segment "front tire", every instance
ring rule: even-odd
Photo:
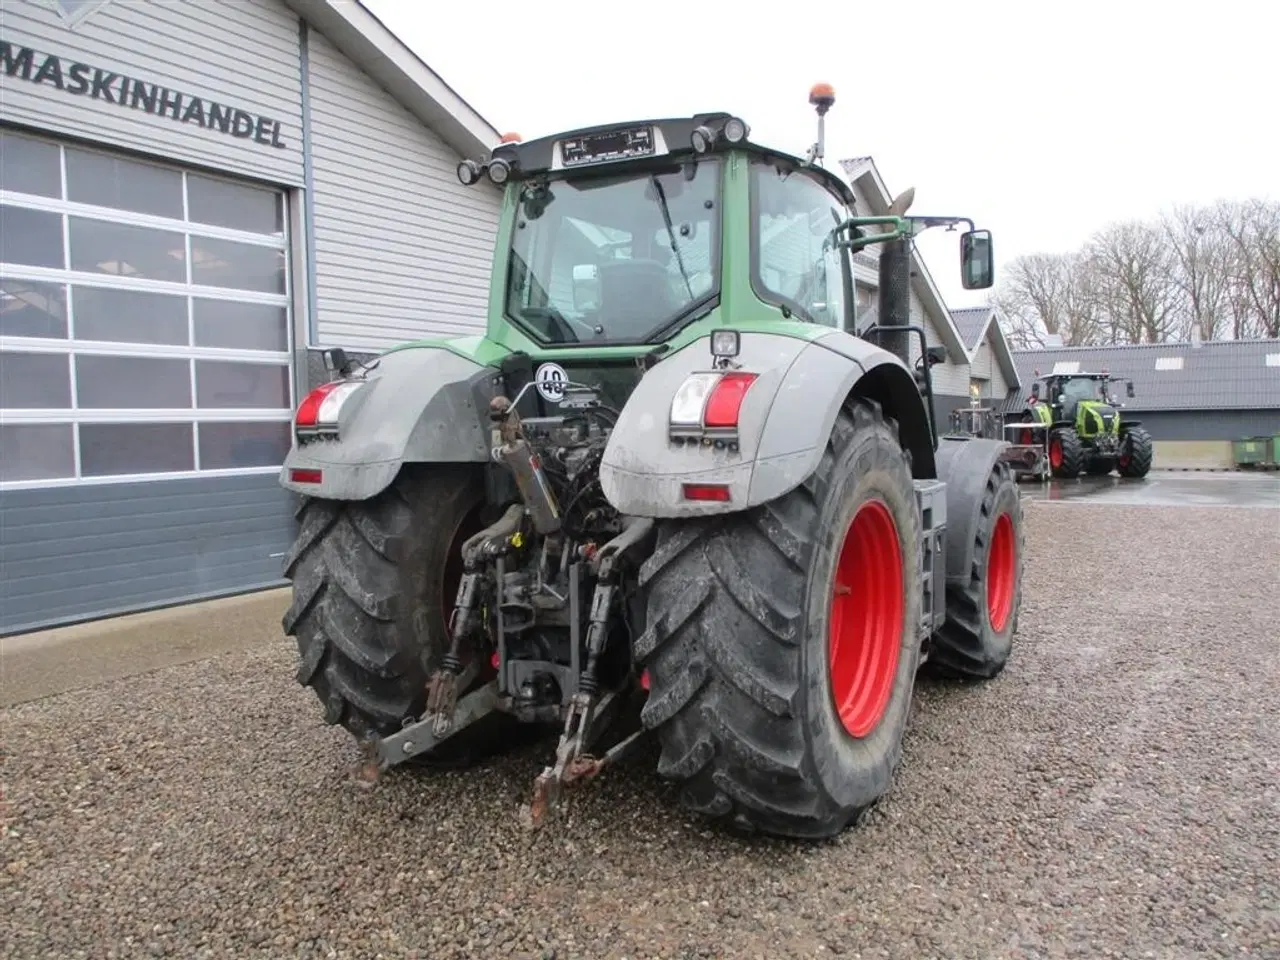
[[[893,425],[871,401],[857,400],[840,411],[818,469],[803,485],[774,502],[731,516],[664,523],[655,550],[640,572],[647,603],[646,632],[636,641],[636,656],[650,672],[650,692],[641,719],[660,741],[659,775],[681,784],[681,802],[690,809],[746,829],[799,838],[827,838],[840,832],[887,791],[898,761],[920,655],[921,584],[920,521],[910,470]]]
[[[322,704],[326,723],[341,725],[362,742],[391,734],[424,713],[428,677],[448,648],[447,612],[453,607],[460,568],[459,545],[479,528],[484,487],[467,467],[414,465],[404,468],[388,488],[366,501],[304,500],[299,510],[300,530],[285,562],[285,576],[293,582],[293,601],[282,622],[286,634],[295,636],[299,653],[298,682],[312,689]],[[497,740],[483,719],[421,759],[455,762],[490,751]]]
[[[1070,427],[1062,427],[1050,431],[1048,446],[1048,457],[1051,474],[1056,479],[1074,479],[1078,477],[1083,466],[1084,451],[1076,430]]]
[[[1134,426],[1127,430],[1122,441],[1121,452],[1117,461],[1118,471],[1123,478],[1140,479],[1148,473],[1153,463],[1153,445],[1151,437],[1144,427]]]
[[[935,636],[926,669],[938,675],[983,680],[994,678],[1003,670],[1010,655],[1021,606],[1024,546],[1023,514],[1018,486],[1005,464],[997,463],[989,474],[978,509],[978,520],[975,528],[971,569],[956,583],[949,576],[946,594],[946,620]]]

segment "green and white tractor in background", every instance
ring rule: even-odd
[[[1082,471],[1092,476],[1104,476],[1116,470],[1122,478],[1145,478],[1153,463],[1153,447],[1151,437],[1140,421],[1124,418],[1121,413],[1123,404],[1111,391],[1111,383],[1125,382],[1127,397],[1134,397],[1134,384],[1130,381],[1104,373],[1050,374],[1034,381],[1028,408],[1021,416],[1022,422],[1038,424],[1047,431],[1047,456],[1051,477],[1062,479],[1076,478]],[[1023,444],[1035,442],[1028,436],[1020,439]]]
[[[912,237],[928,227],[968,224],[960,242],[963,285],[974,290],[992,285],[991,236],[962,217],[906,217],[906,194],[880,216],[858,216],[850,186],[823,167],[823,120],[835,94],[822,84],[809,95],[819,114],[818,141],[800,158],[754,142],[742,119],[723,113],[597,126],[526,142],[507,137],[487,157],[458,165],[464,185],[487,179],[505,190],[484,334],[404,344],[364,363],[332,349],[326,359],[338,375],[302,401],[281,483],[301,495],[299,535],[285,562],[294,597],[283,624],[299,648],[298,680],[318,696],[325,717],[365,743],[369,776],[412,758],[462,764],[510,744],[513,725],[540,725],[560,735],[554,759],[537,779],[526,813],[534,825],[559,803],[564,785],[593,776],[647,735],[660,745],[657,774],[677,783],[685,807],[744,828],[795,837],[828,837],[843,829],[886,792],[898,762],[918,668],[978,679],[996,676],[1009,658],[1022,598],[1023,530],[1019,495],[996,440],[937,438],[925,330],[909,321]],[[880,244],[881,313],[869,329],[854,331],[853,251]]]

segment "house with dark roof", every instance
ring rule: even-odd
[[[1126,414],[1141,420],[1156,442],[1156,467],[1206,467],[1231,465],[1231,440],[1280,434],[1280,339],[1258,340],[1048,348],[1016,351],[1012,354],[1025,386],[1038,377],[1054,373],[1103,372],[1133,381],[1136,396],[1123,399]]]
[[[998,311],[994,306],[951,310],[951,315],[970,355],[969,368],[970,390],[976,389],[983,401],[995,404],[1020,396],[1022,379],[1000,320]]]

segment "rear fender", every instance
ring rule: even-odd
[[[1010,445],[1004,441],[956,437],[942,437],[937,452],[938,478],[946,484],[946,573],[948,581],[964,586],[969,582],[974,556],[974,540],[987,481],[1002,453]]]
[[[834,329],[810,341],[773,333],[743,332],[737,362],[742,370],[760,374],[743,399],[739,417],[738,449],[672,441],[668,432],[671,401],[689,374],[714,370],[706,336],[662,360],[645,374],[626,404],[603,454],[600,475],[603,494],[616,509],[627,515],[658,518],[703,516],[744,510],[781,497],[802,483],[817,467],[841,405],[854,392],[872,396],[899,420],[901,434],[909,447],[916,477],[933,477],[933,452],[925,407],[912,375],[899,358],[861,339]],[[685,500],[683,484],[723,484],[729,487],[729,502]]]
[[[406,462],[485,463],[489,458],[487,407],[497,372],[443,348],[427,347],[394,351],[378,358],[365,383],[348,398],[341,411],[337,437],[295,442],[284,463],[279,482],[289,490],[308,495],[339,500],[363,500],[384,490]],[[319,471],[320,482],[303,484],[291,479],[294,470]]]

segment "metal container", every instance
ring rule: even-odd
[[[1280,440],[1280,437],[1252,437],[1232,440],[1233,460],[1236,466],[1244,466],[1251,467],[1267,462],[1272,452],[1271,448],[1274,441]]]

